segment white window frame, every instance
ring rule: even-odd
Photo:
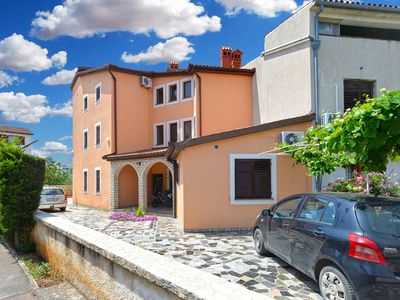
[[[277,202],[277,174],[276,159],[276,155],[272,154],[230,154],[230,201],[231,205],[250,205],[269,204],[273,204]],[[272,197],[264,199],[235,199],[235,159],[267,159],[271,160],[271,193]]]
[[[88,193],[89,181],[89,174],[88,169],[83,169],[82,172],[82,192],[86,194]],[[86,186],[86,191],[85,188],[85,178],[84,174],[86,171],[86,181],[87,179]]]
[[[166,104],[168,105],[172,105],[180,102],[180,93],[179,82],[177,79],[176,81],[170,82],[166,84],[165,92],[166,92],[167,99]],[[173,102],[170,102],[170,98],[169,87],[173,85],[176,85],[177,89],[177,100]]]
[[[99,148],[101,145],[102,140],[101,137],[101,133],[102,129],[101,122],[99,122],[94,125],[94,144],[96,148]],[[100,128],[100,140],[98,144],[97,143],[97,129],[98,125]]]
[[[187,78],[182,78],[180,81],[180,102],[190,101],[194,99],[195,89],[194,78],[192,77],[185,77]],[[191,81],[191,88],[192,94],[190,98],[184,98],[184,83],[188,81]]]
[[[88,94],[84,94],[82,99],[83,103],[82,102],[83,106],[83,112],[87,112],[89,107],[89,99]],[[87,98],[87,103],[86,101],[87,106],[85,110],[85,98]]]
[[[96,167],[94,172],[94,194],[97,195],[101,195],[101,167]],[[100,171],[99,186],[99,192],[96,191],[97,185],[97,171]]]
[[[162,123],[158,123],[154,124],[154,126],[153,143],[155,148],[164,147],[165,147],[166,143],[166,125],[163,121]],[[157,145],[157,126],[161,126],[162,125],[163,127],[163,137],[164,143],[161,145]]]
[[[180,136],[180,120],[172,120],[174,121],[169,121],[166,123],[167,139],[167,146],[170,141],[171,134],[170,133],[170,124],[177,124],[177,142],[181,141]]]
[[[84,150],[87,150],[89,147],[89,139],[88,130],[87,128],[83,130],[82,141],[83,142],[82,146]],[[86,143],[87,141],[87,146],[85,149],[85,132],[87,134]]]
[[[194,117],[188,117],[190,118],[185,118],[180,120],[180,134],[179,132],[180,137],[180,141],[184,141],[184,122],[189,121],[191,121],[192,125],[192,139],[196,137],[195,132],[196,134],[195,126]]]
[[[166,89],[165,84],[161,84],[163,85],[158,85],[154,87],[153,96],[153,106],[156,107],[160,107],[165,105],[166,103]],[[157,104],[157,90],[161,88],[163,88],[163,103],[161,104]]]

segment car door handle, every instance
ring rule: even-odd
[[[325,232],[321,230],[317,229],[318,230],[314,230],[313,233],[315,236],[321,236],[319,237],[325,236]]]

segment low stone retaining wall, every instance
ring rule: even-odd
[[[271,298],[251,291],[237,284],[229,282],[221,278],[201,270],[190,267],[171,259],[133,245],[53,215],[38,211],[35,216],[37,223],[33,231],[33,237],[36,243],[37,251],[58,270],[65,274],[67,280],[89,298],[104,299],[245,299],[271,299]]]

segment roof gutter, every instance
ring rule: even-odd
[[[318,124],[320,123],[320,119],[319,86],[319,62],[318,51],[320,47],[321,43],[319,36],[319,17],[321,13],[322,13],[324,9],[324,5],[322,4],[321,3],[320,9],[316,14],[314,17],[314,24],[315,30],[314,37],[312,40],[311,46],[313,50],[314,62],[314,109],[316,116],[315,123]]]
[[[379,12],[388,12],[399,13],[400,11],[400,7],[390,6],[381,5],[375,4],[366,4],[342,2],[338,2],[319,0],[314,0],[315,5],[333,8],[353,9],[356,10],[372,11]]]
[[[112,122],[114,131],[113,146],[113,151],[108,155],[112,155],[117,153],[117,88],[116,83],[117,85],[116,78],[110,69],[108,69],[108,71],[113,79],[113,112],[112,116],[113,118]]]

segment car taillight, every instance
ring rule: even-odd
[[[64,195],[64,202],[67,202],[67,195]]]
[[[350,242],[350,246],[348,254],[350,256],[358,259],[376,263],[381,264],[387,264],[386,260],[382,252],[376,243],[372,240],[360,235],[354,234],[348,234],[348,238]]]

